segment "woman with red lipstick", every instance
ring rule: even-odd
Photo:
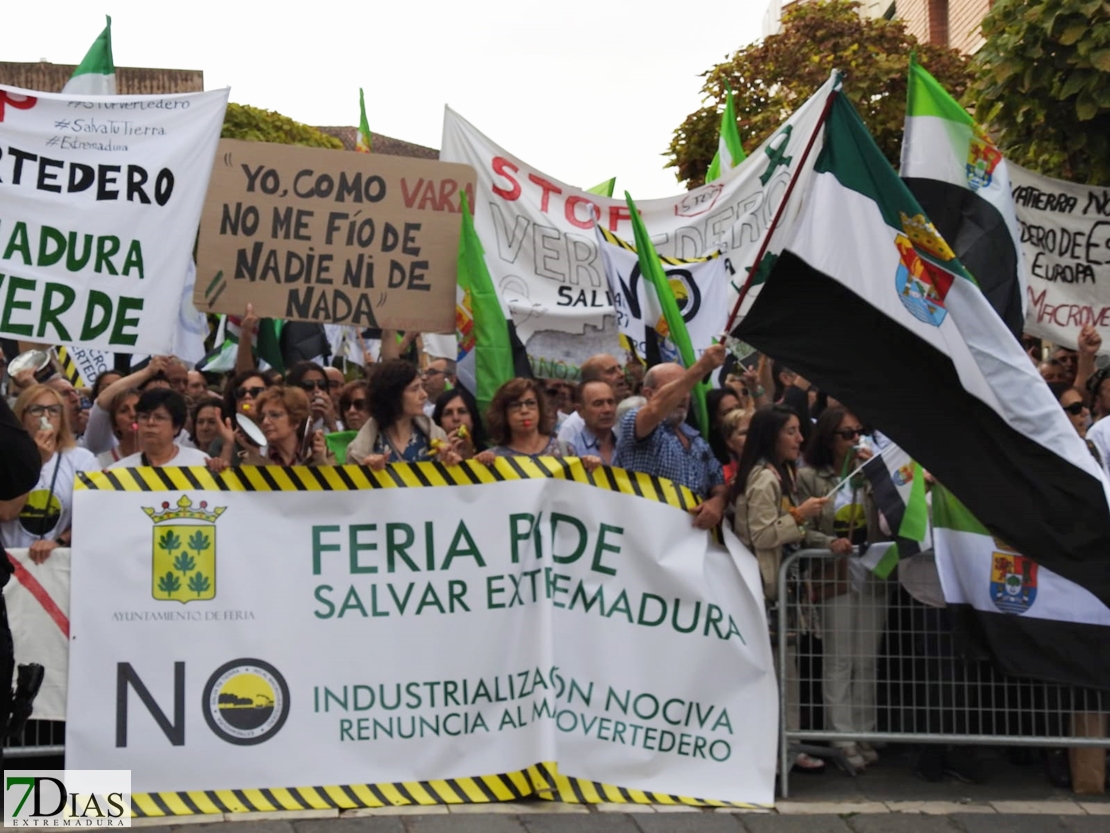
[[[559,442],[552,434],[555,416],[543,391],[533,379],[516,378],[501,386],[491,402],[487,414],[487,424],[493,448],[477,455],[475,459],[488,465],[497,456],[523,456],[534,457],[544,456],[563,457],[566,451],[565,445]]]
[[[803,438],[798,416],[792,408],[781,404],[758,409],[752,417],[730,495],[735,507],[734,531],[757,558],[769,611],[778,597],[778,575],[785,548],[800,544],[805,540],[807,524],[820,516],[828,498],[812,497],[799,502],[796,486],[796,464],[802,452]],[[786,680],[779,680],[786,690],[786,712],[783,718],[791,731],[800,728],[800,694],[796,660],[790,647],[788,653]],[[795,757],[793,769],[806,773],[818,773],[824,770],[824,762],[802,753]],[[777,656],[777,640],[772,639],[772,647]]]

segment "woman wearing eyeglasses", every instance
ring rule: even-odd
[[[131,468],[145,466],[161,467],[166,466],[189,466],[210,465],[209,455],[200,450],[182,445],[177,441],[186,421],[188,407],[185,397],[171,388],[154,388],[143,392],[136,405],[136,417],[141,451],[113,463],[109,468]]]
[[[405,360],[392,359],[379,363],[368,384],[370,416],[347,448],[347,460],[381,470],[388,464],[404,462],[424,462],[436,459],[448,465],[459,462],[460,458],[447,442],[445,432],[423,413],[427,397],[420,374],[415,365]]]
[[[270,465],[285,466],[304,465],[319,466],[334,462],[327,450],[323,432],[311,429],[309,399],[302,389],[288,386],[275,386],[268,389],[258,397],[256,410],[252,417],[257,422],[267,442],[264,455],[252,450],[248,451],[242,462],[248,465]]]
[[[518,456],[538,457],[543,456],[563,457],[567,447],[553,436],[555,417],[553,405],[534,379],[514,378],[500,387],[491,401],[486,418],[492,447],[476,455],[475,460],[488,465],[497,457]]]
[[[887,615],[889,585],[850,557],[855,545],[882,540],[877,512],[866,477],[861,473],[855,474],[837,490],[840,484],[873,455],[863,443],[863,427],[856,416],[843,407],[829,407],[818,417],[804,455],[807,466],[798,472],[798,492],[800,499],[833,495],[807,530],[805,545],[812,548],[827,548],[839,557],[819,563],[811,577],[815,600],[820,606],[821,630],[823,649],[823,695],[827,728],[842,733],[860,733],[876,731],[877,655]],[[868,743],[838,742],[849,763],[858,770],[877,761],[879,756]]]
[[[66,417],[66,404],[61,395],[45,385],[36,384],[22,391],[14,406],[14,414],[36,443],[42,462],[38,483],[27,493],[10,501],[0,501],[0,537],[7,548],[29,548],[32,561],[42,563],[57,546],[69,546],[71,539],[72,500],[74,481],[77,472],[99,470],[95,456],[85,449],[78,447]]]

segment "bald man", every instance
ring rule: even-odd
[[[694,429],[685,424],[693,389],[703,377],[723,365],[726,355],[724,345],[713,345],[688,369],[673,363],[657,365],[646,371],[641,392],[648,401],[643,407],[628,411],[621,419],[614,465],[666,478],[686,486],[705,500],[693,510],[695,527],[707,529],[719,523],[724,513],[726,492],[722,469],[706,440]]]

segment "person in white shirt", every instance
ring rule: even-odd
[[[185,398],[178,392],[168,388],[155,388],[143,392],[136,407],[138,429],[141,451],[113,463],[109,468],[132,468],[142,466],[183,466],[208,465],[209,456],[198,449],[182,447],[176,440],[186,421],[187,407]]]
[[[30,491],[12,500],[0,501],[0,537],[8,548],[29,548],[31,558],[36,564],[45,561],[56,547],[70,545],[74,479],[79,472],[94,471],[99,468],[95,457],[85,449],[78,447],[68,421],[68,405],[61,393],[47,385],[36,384],[25,389],[15,403],[14,413],[34,440],[43,461],[38,481]]]

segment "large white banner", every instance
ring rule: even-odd
[[[627,240],[634,238],[626,201],[603,197],[559,181],[531,166],[493,142],[450,108],[446,109],[440,159],[469,164],[477,171],[474,220],[493,282],[508,306],[537,376],[575,379],[580,362],[598,352],[618,352],[618,331],[613,316],[613,305],[593,230],[595,219],[610,231]],[[737,272],[728,297],[731,308],[816,126],[833,83],[832,78],[760,147],[724,178],[674,197],[636,202],[659,255],[680,258],[702,257],[718,251],[729,257]]]
[[[1014,200],[1027,272],[1028,302],[1025,332],[1075,349],[1080,330],[1087,324],[1095,325],[1103,339],[1103,352],[1110,351],[1110,189],[1071,183],[1043,176],[1009,163]]]
[[[0,86],[0,335],[15,339],[99,348],[110,351],[151,354],[172,352],[189,262],[229,91],[157,96],[65,96]]]
[[[42,685],[34,701],[32,720],[65,720],[68,661],[70,573],[71,550],[59,546],[41,565],[30,561],[27,549],[8,550],[15,572],[3,589],[3,594],[13,638],[16,665],[36,663],[45,667]]]
[[[346,490],[338,470],[319,470],[328,491],[137,491],[128,473],[90,475],[75,496],[71,663],[66,764],[78,768],[130,768],[136,792],[408,782],[512,772],[553,761],[564,775],[630,788],[729,801],[771,803],[777,726],[776,687],[756,563],[733,538],[725,549],[693,527],[688,512],[655,501],[577,482],[539,478],[474,485]],[[400,466],[380,483],[418,483]],[[267,483],[245,469],[224,483]],[[438,482],[437,468],[423,463],[420,476]],[[270,469],[274,482],[288,485],[288,474]],[[199,469],[194,482],[215,482]],[[350,466],[341,477],[363,476]]]
[[[657,296],[652,286],[641,274],[638,254],[632,244],[603,229],[598,229],[598,244],[623,347],[633,352],[643,360],[647,360],[649,332],[654,335],[659,351],[659,362],[681,362],[678,348],[670,333]],[[698,356],[721,335],[730,313],[728,298],[736,295],[730,292],[730,281],[735,278],[735,271],[728,257],[715,253],[707,258],[691,259],[662,258],[662,266],[687,329],[693,348]]]

